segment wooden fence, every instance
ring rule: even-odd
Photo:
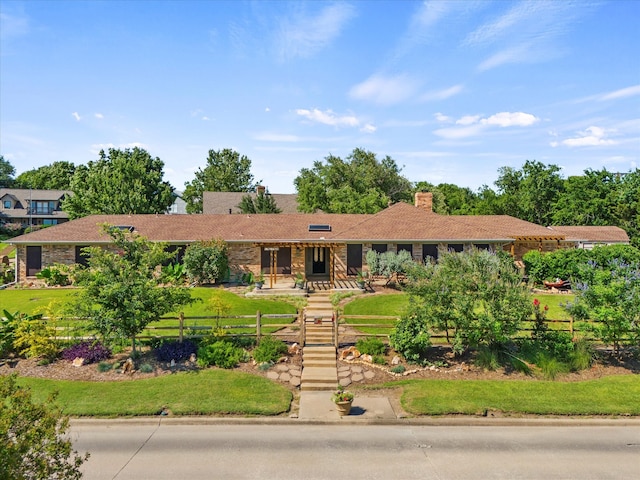
[[[227,335],[240,336],[254,336],[258,339],[266,332],[274,331],[289,327],[297,327],[299,322],[299,314],[264,314],[259,311],[254,315],[220,316],[202,316],[186,317],[183,312],[176,316],[161,317],[158,322],[151,322],[135,339],[144,340],[160,338],[177,339],[181,341],[186,338],[200,338],[208,336],[222,329]],[[66,340],[85,338],[81,335],[74,335],[73,332],[81,331],[88,320],[84,319],[67,317],[56,320],[56,339]],[[252,323],[234,323],[245,320]],[[284,319],[289,319],[290,323],[282,323]]]
[[[401,318],[397,316],[367,315],[347,315],[341,314],[339,317],[339,324],[347,325],[355,329],[349,333],[349,337],[378,337],[387,338],[395,326],[395,323]],[[560,320],[546,319],[545,322],[550,330],[567,332],[573,335],[574,331],[574,322],[572,319],[568,320]],[[367,333],[355,330],[363,328],[388,330],[388,333]],[[429,336],[434,339],[447,339],[446,333],[433,333]],[[359,320],[379,320],[384,321],[388,319],[389,323],[360,323]],[[533,331],[533,327],[523,327],[518,330],[524,332],[529,332]],[[528,323],[533,324],[533,320],[524,323]],[[451,332],[449,336],[454,336]]]

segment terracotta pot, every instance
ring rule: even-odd
[[[340,416],[344,416],[349,415],[351,409],[352,403],[352,401],[342,401],[340,402],[335,402],[338,412]]]

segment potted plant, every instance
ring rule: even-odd
[[[264,283],[264,276],[262,271],[260,271],[260,273],[255,277],[254,282],[257,289],[261,289],[263,287]]]
[[[295,280],[294,280],[296,288],[302,289],[304,288],[305,280],[304,276],[302,273],[298,272],[295,276]]]
[[[356,281],[357,287],[363,290],[364,290],[366,286],[368,279],[368,272],[362,271],[358,271]]]
[[[344,390],[343,386],[339,385],[337,390],[332,394],[332,400],[336,405],[338,412],[341,416],[349,415],[354,397],[354,394],[348,391]]]

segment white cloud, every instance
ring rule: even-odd
[[[478,66],[478,70],[484,71],[509,63],[529,63],[545,61],[563,54],[562,48],[558,44],[557,39],[564,36],[578,24],[580,17],[586,15],[595,7],[595,3],[578,2],[574,0],[554,1],[537,1],[503,2],[509,9],[501,15],[481,25],[467,36],[463,43],[465,47],[487,48],[497,47],[498,51],[492,54]]]
[[[81,120],[81,116],[76,112],[74,112],[70,115],[72,115],[76,121],[80,121]]]
[[[331,110],[322,111],[318,109],[309,110],[307,109],[297,109],[295,113],[300,116],[305,118],[313,122],[338,127],[356,127],[360,125],[359,119],[353,115],[348,115],[338,116]]]
[[[325,47],[338,37],[345,25],[355,14],[355,7],[345,3],[335,3],[327,6],[316,16],[306,15],[299,12],[292,16],[282,19],[278,29],[279,35],[276,41],[278,51],[278,55],[281,60],[286,60],[298,57],[309,57]]]
[[[15,15],[4,12],[0,12],[0,38],[5,40],[11,37],[16,37],[24,35],[29,32],[29,20],[27,16],[23,15]]]
[[[456,126],[457,125],[464,125],[462,126],[471,125],[476,123],[482,118],[478,115],[470,116],[472,115],[466,115],[455,121]]]
[[[497,125],[501,127],[520,126],[529,126],[538,122],[539,118],[535,117],[534,115],[522,112],[501,112],[482,120],[481,122],[488,125]]]
[[[481,124],[476,124],[467,126],[459,127],[451,127],[438,129],[432,132],[438,136],[449,140],[466,138],[479,135],[486,127]]]
[[[503,128],[516,126],[523,127],[529,126],[540,121],[534,115],[522,112],[502,112],[483,118],[478,115],[467,115],[455,120],[455,126],[438,129],[433,132],[436,135],[446,139],[457,139],[466,138],[479,135],[484,131],[492,127],[501,127]],[[451,118],[437,112],[436,117],[439,121],[446,121],[451,123]]]
[[[631,96],[640,95],[640,85],[633,86],[617,90],[603,95],[600,99],[603,101],[629,97]]]
[[[360,130],[361,132],[366,133],[374,133],[377,129],[374,125],[370,124],[365,124]]]
[[[96,119],[103,119],[104,117],[104,115],[100,113],[95,113],[94,116]]]
[[[435,119],[439,122],[444,123],[451,123],[452,121],[451,117],[445,115],[440,112],[438,112],[434,114]]]
[[[360,100],[367,100],[382,105],[389,105],[399,103],[411,97],[415,92],[419,86],[419,82],[406,75],[399,75],[391,77],[387,77],[380,75],[374,75],[363,82],[352,87],[349,92],[350,97]]]
[[[265,112],[270,112],[270,108],[268,107],[266,107],[265,110]]]
[[[204,121],[210,121],[210,118],[206,116],[202,116],[201,120]]]
[[[463,86],[458,84],[448,88],[441,90],[424,93],[420,98],[421,101],[435,101],[444,100],[454,96],[462,92],[463,90]]]
[[[609,132],[601,127],[591,126],[581,132],[578,132],[578,136],[566,139],[560,142],[554,141],[549,144],[553,147],[557,147],[561,144],[570,147],[599,146],[615,145],[617,142],[613,140],[606,138]]]

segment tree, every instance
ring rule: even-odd
[[[143,149],[137,147],[132,150],[109,149],[106,155],[102,150],[99,159],[77,167],[71,181],[70,190],[74,193],[63,202],[63,208],[72,219],[92,214],[128,214],[165,213],[175,199],[174,189],[169,183],[162,180],[164,163],[158,158],[153,158]]]
[[[228,245],[222,239],[198,242],[188,245],[183,258],[184,266],[189,280],[200,284],[205,283],[213,283],[217,280],[223,279],[228,274]]]
[[[615,209],[618,220],[617,225],[624,229],[630,237],[630,243],[640,249],[640,169],[637,168],[633,171],[622,175],[622,181],[618,193],[617,204]]]
[[[439,186],[437,187],[430,183],[425,181],[416,182],[413,186],[413,190],[412,195],[418,192],[432,192],[432,208],[433,212],[444,215],[448,214],[449,210],[444,193],[440,190]]]
[[[326,164],[316,160],[312,169],[303,168],[294,181],[298,195],[299,211],[310,213],[320,210],[329,213],[375,213],[387,207],[389,203],[403,201],[412,202],[412,183],[400,174],[401,170],[393,159],[388,156],[379,161],[374,153],[357,148],[344,160],[331,154],[325,158]]]
[[[448,342],[452,344],[455,353],[461,353],[470,347],[487,346],[495,348],[505,344],[515,335],[521,322],[526,320],[533,312],[527,287],[522,285],[521,278],[510,257],[506,254],[475,250],[462,252],[441,252],[437,264],[415,265],[408,275],[409,279],[406,289],[411,296],[408,316],[417,318],[428,327],[446,334]]]
[[[5,160],[1,154],[0,157],[0,188],[8,188],[13,186],[14,181],[15,169],[8,160]]]
[[[613,260],[605,266],[599,266],[594,260],[583,265],[583,277],[587,277],[586,281],[575,285],[576,296],[574,303],[567,302],[565,308],[575,319],[595,321],[588,326],[594,331],[599,339],[605,343],[613,346],[615,355],[619,356],[623,344],[640,346],[640,263],[629,263]]]
[[[242,213],[249,214],[272,213],[279,213],[281,212],[272,196],[261,191],[254,198],[250,195],[244,195],[241,200],[240,204],[238,206]]]
[[[130,338],[135,353],[135,337],[151,322],[183,305],[191,303],[191,296],[188,288],[165,283],[168,280],[157,273],[160,266],[170,261],[176,254],[165,251],[166,244],[152,242],[134,233],[130,233],[113,226],[105,225],[104,230],[112,239],[112,248],[91,247],[85,248],[88,255],[88,268],[78,273],[77,283],[81,287],[71,308],[77,315],[90,318],[94,329],[106,340],[117,338]]]
[[[471,189],[467,188],[459,187],[453,184],[445,183],[437,185],[437,190],[443,194],[446,211],[447,214],[456,215],[469,215],[474,213],[477,200],[477,195],[475,195]]]
[[[34,403],[30,390],[17,384],[15,375],[9,376],[0,376],[0,478],[19,480],[73,480],[82,478],[80,467],[88,458],[90,454],[80,455],[72,449],[71,441],[66,434],[69,426],[69,419],[63,416],[60,408],[55,403],[55,393],[42,403]]]
[[[186,182],[184,192],[182,196],[186,203],[187,213],[202,213],[202,200],[204,191],[231,192],[249,192],[255,190],[254,176],[250,173],[251,159],[231,149],[216,150],[209,150],[206,167],[195,172],[195,179],[190,182]]]
[[[498,170],[500,174],[495,183],[501,194],[501,202],[504,213],[524,220],[542,225],[552,225],[553,208],[564,190],[564,181],[559,174],[560,167],[553,165],[545,165],[540,162],[527,160],[520,171],[509,167],[502,167]]]
[[[69,190],[71,186],[71,180],[75,172],[76,168],[73,163],[64,161],[59,161],[51,164],[27,171],[20,174],[15,181],[17,187],[22,188],[28,188],[50,190]]]

